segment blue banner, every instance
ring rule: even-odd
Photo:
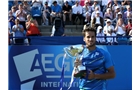
[[[64,54],[64,49],[62,48],[69,46],[69,45],[35,45],[31,46],[9,46],[9,89],[7,90],[59,90],[62,67],[62,62]],[[117,46],[97,46],[104,49],[109,52],[110,52],[111,56],[115,63],[116,78],[108,80],[108,90],[132,90],[132,46],[124,45],[124,46],[119,45]],[[70,57],[66,57],[65,62],[65,70],[63,82],[63,90],[66,90],[68,87],[70,82],[72,70],[73,70],[73,62],[74,62]],[[71,90],[79,90],[78,87],[78,79],[76,79],[73,83]]]

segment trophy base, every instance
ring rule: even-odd
[[[75,76],[73,77],[82,77],[85,72],[86,74],[86,70],[82,70],[77,73],[73,75]]]

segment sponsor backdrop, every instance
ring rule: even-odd
[[[70,45],[34,45],[32,46],[9,46],[9,90],[59,90],[60,86],[60,82],[62,67],[62,62],[64,54],[64,50],[63,48],[68,46]],[[132,46],[126,45],[119,45],[117,46],[97,46],[104,49],[110,53],[115,63],[115,65],[116,77],[107,81],[108,85],[108,90],[132,90]],[[73,68],[73,59],[67,56],[65,60],[65,75],[63,81],[63,90],[67,90],[68,87],[71,79],[71,75]],[[71,88],[71,90],[78,90],[78,79],[76,79],[73,84]]]

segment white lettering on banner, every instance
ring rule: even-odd
[[[52,87],[60,87],[60,82],[41,82],[41,87],[49,87],[47,88]],[[69,87],[69,84],[71,83],[67,82],[63,82],[63,87]],[[72,87],[78,87],[79,85],[79,83],[77,82],[73,82]]]
[[[62,70],[61,66],[59,66],[60,57],[61,58],[63,58],[64,54],[58,54],[54,60],[53,59],[51,60],[44,59],[48,57],[49,58],[54,58],[54,54],[49,54],[51,53],[47,54],[42,54],[41,60],[42,62],[43,68],[45,72],[54,72],[56,67],[57,70],[61,72]],[[70,61],[68,61],[66,62],[65,60],[65,71],[70,71]],[[52,62],[54,61],[55,68],[50,68],[46,67],[44,67],[48,64],[52,65],[53,63]],[[66,57],[66,59],[67,59],[67,58]],[[62,63],[62,60],[61,61]]]
[[[44,58],[49,57],[54,57],[54,54],[42,54],[42,60],[41,58],[42,62],[42,63],[44,70],[44,71],[49,72],[54,72],[55,71],[54,68],[47,68],[45,67],[47,63],[48,64],[52,64],[52,60],[47,60]]]
[[[61,78],[61,76],[59,75],[47,75],[46,78]],[[71,78],[71,76],[66,75],[68,76],[66,76],[65,74],[64,78]]]

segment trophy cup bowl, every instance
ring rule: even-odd
[[[82,60],[83,55],[81,54],[83,54],[84,46],[82,45],[71,45],[73,46],[65,47],[64,49],[65,53],[70,57],[76,59]],[[76,66],[77,73],[74,74],[74,77],[82,77],[83,75],[86,71],[86,67],[82,64],[80,65],[77,67]],[[82,62],[82,61],[81,60],[81,62]]]

